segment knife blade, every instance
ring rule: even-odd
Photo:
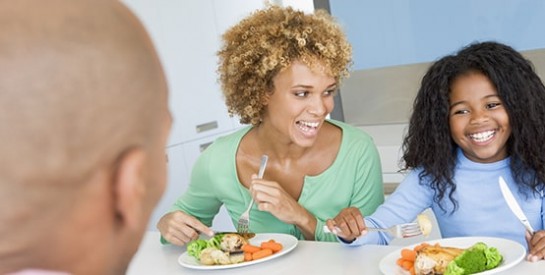
[[[534,231],[534,230],[523,211],[510,190],[506,183],[504,179],[500,175],[499,180],[499,185],[503,196],[508,205],[511,210],[519,220],[532,235]]]

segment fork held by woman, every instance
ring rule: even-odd
[[[237,228],[237,232],[240,233],[248,233],[250,220],[249,214],[252,207],[254,203],[254,199],[252,198],[247,208],[240,217],[238,221]],[[268,155],[262,155],[260,165],[258,173],[258,179],[262,179],[267,163],[268,159]]]

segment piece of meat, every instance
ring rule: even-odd
[[[248,243],[246,239],[243,237],[237,234],[225,234],[222,239],[220,246],[221,250],[228,252],[240,252],[243,245]]]
[[[443,274],[445,271],[447,266],[450,262],[464,251],[464,249],[449,247],[432,246],[428,246],[419,251],[417,254],[414,266],[416,275],[430,275]]]

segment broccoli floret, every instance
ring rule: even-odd
[[[192,256],[199,260],[200,258],[201,251],[205,249],[208,245],[207,241],[199,239],[198,240],[194,240],[188,243],[187,246],[187,251],[188,255]]]
[[[225,234],[216,234],[216,235],[208,240],[208,247],[211,247],[219,249],[222,239]]]
[[[502,262],[503,258],[503,257],[496,248],[492,247],[488,247],[484,252],[487,260],[486,268],[487,270],[492,269],[496,267]]]
[[[489,248],[486,244],[479,242],[474,245],[466,250],[452,261],[448,265],[446,270],[445,275],[460,275],[477,273],[497,267],[501,262],[503,258],[499,252],[496,248]]]

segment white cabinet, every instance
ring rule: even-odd
[[[217,65],[216,51],[220,48],[220,34],[217,27],[213,0],[173,1],[149,1],[125,0],[129,5],[142,20],[151,36],[158,52],[168,80],[170,108],[174,118],[174,122],[168,145],[173,145],[207,136],[224,132],[233,128],[232,119],[228,116],[217,79],[216,69]]]

